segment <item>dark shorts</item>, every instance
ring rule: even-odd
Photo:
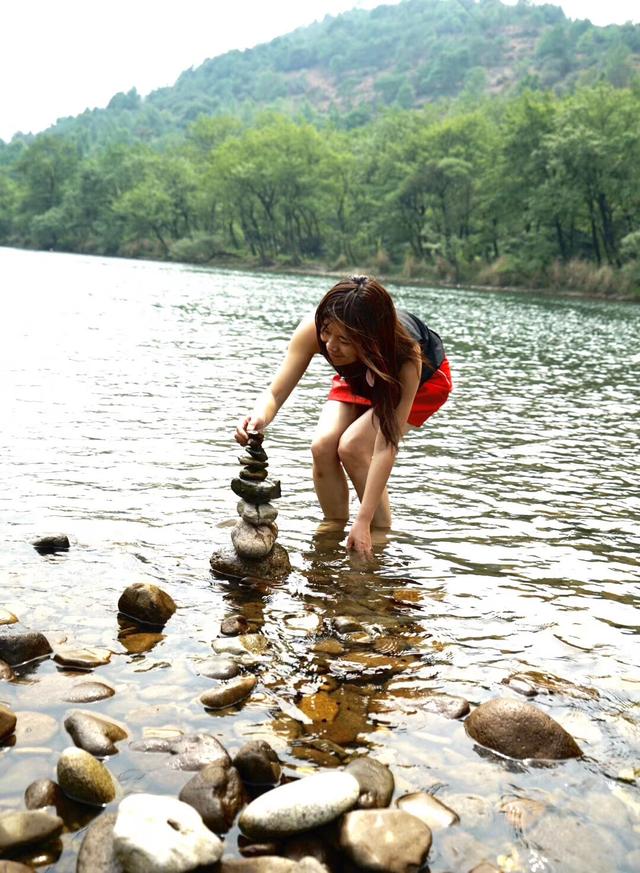
[[[439,369],[425,382],[419,387],[407,419],[408,423],[416,427],[420,426],[445,403],[452,389],[452,384],[449,364],[446,357]],[[370,407],[372,405],[370,400],[352,393],[345,379],[339,375],[334,375],[332,382],[332,386],[327,399]]]

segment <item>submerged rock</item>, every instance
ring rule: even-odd
[[[188,771],[199,770],[207,764],[218,763],[226,766],[230,765],[231,760],[226,750],[214,736],[207,734],[195,734],[174,738],[150,738],[131,743],[130,748],[135,751],[155,753],[167,753],[173,756],[170,765],[173,769]]]
[[[207,709],[221,709],[235,704],[243,700],[250,695],[257,683],[256,676],[241,676],[227,682],[207,691],[200,696],[200,701]]]
[[[75,800],[94,806],[103,806],[112,801],[116,795],[115,785],[111,775],[104,765],[89,753],[79,748],[72,747],[64,750],[58,761],[57,768],[57,780],[60,787],[65,794]]]
[[[41,555],[50,554],[62,551],[67,551],[70,547],[68,535],[61,533],[44,536],[32,541],[32,545]]]
[[[355,777],[359,783],[360,791],[357,806],[362,809],[381,808],[387,807],[392,797],[395,785],[394,778],[388,767],[371,757],[360,757],[351,761],[344,770]]]
[[[421,791],[402,796],[397,801],[397,807],[415,816],[425,823],[432,831],[450,827],[455,824],[459,823],[460,819],[457,813],[432,795]]]
[[[465,721],[465,727],[469,736],[481,745],[506,756],[518,759],[531,758],[535,759],[558,760],[583,756],[582,752],[573,738],[551,717],[533,705],[516,700],[498,698],[479,705]]]
[[[197,663],[197,674],[210,678],[222,680],[234,678],[240,673],[240,667],[236,661],[222,656],[218,657],[213,656]]]
[[[427,711],[439,714],[448,719],[456,719],[461,718],[468,714],[470,710],[470,704],[465,698],[443,694],[434,694],[426,697],[423,701],[422,706]]]
[[[19,629],[9,626],[0,626],[0,659],[13,666],[52,654],[52,647],[41,632]]]
[[[339,828],[339,845],[349,859],[359,867],[369,870],[384,871],[390,873],[413,873],[422,867],[430,850],[432,839],[430,828],[417,818],[402,810],[382,809],[380,810],[357,810],[344,815]]]
[[[84,649],[68,647],[59,647],[54,654],[54,661],[66,668],[85,670],[90,670],[96,667],[106,665],[111,660],[111,651],[104,649]]]
[[[12,852],[23,847],[47,841],[59,835],[63,828],[63,820],[56,815],[52,815],[43,811],[37,810],[35,811],[11,811],[0,814],[0,855]]]
[[[157,586],[149,583],[136,583],[127,587],[118,601],[118,607],[121,612],[133,618],[139,622],[155,626],[163,626],[174,613],[177,607],[170,595]]]
[[[232,547],[223,547],[213,552],[210,559],[210,565],[213,573],[224,578],[241,579],[247,577],[257,577],[268,581],[282,579],[291,572],[291,566],[287,552],[280,544],[276,543],[270,553],[262,559],[241,558]]]
[[[109,698],[115,694],[115,690],[111,687],[103,683],[95,681],[89,681],[85,682],[81,682],[73,686],[71,690],[64,699],[68,702],[79,703],[87,703]]]
[[[245,783],[251,785],[274,785],[279,782],[282,768],[277,754],[266,741],[250,741],[241,747],[234,758],[233,763]]]
[[[247,633],[249,626],[247,619],[241,615],[234,615],[226,618],[221,622],[220,633],[225,636],[236,636]]]
[[[235,818],[245,801],[244,790],[237,768],[231,766],[211,763],[199,771],[180,791],[179,799],[196,809],[207,827],[215,833],[226,833],[231,827]]]

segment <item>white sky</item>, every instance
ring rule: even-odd
[[[104,106],[116,92],[136,87],[142,95],[161,86],[173,84],[181,72],[225,51],[250,47],[330,14],[334,15],[353,7],[374,8],[382,0],[0,0],[0,138],[8,141],[15,132],[37,132],[54,123],[57,118],[81,113],[86,107]],[[570,18],[588,18],[595,24],[640,22],[640,0],[555,0]]]

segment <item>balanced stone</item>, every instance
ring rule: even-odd
[[[16,715],[11,710],[0,704],[0,741],[11,735],[14,731],[17,720]]]
[[[430,794],[421,791],[402,796],[397,801],[397,807],[415,816],[425,823],[432,831],[449,827],[459,822],[459,816],[450,808]]]
[[[245,800],[243,784],[235,767],[218,764],[210,764],[199,771],[182,789],[178,798],[196,809],[207,827],[215,833],[226,833],[232,825]]]
[[[253,462],[267,462],[268,458],[267,454],[264,449],[260,446],[252,444],[248,444],[246,448],[247,454],[251,457]]]
[[[351,761],[345,769],[345,772],[349,773],[357,779],[360,787],[360,791],[357,806],[362,809],[387,807],[392,797],[395,785],[393,776],[388,767],[373,758],[367,757],[360,757]]]
[[[63,821],[60,817],[38,810],[33,811],[11,811],[0,814],[0,855],[14,851],[24,846],[47,841],[59,835],[63,828]]]
[[[142,623],[158,626],[164,625],[176,610],[176,605],[170,595],[157,586],[149,583],[136,583],[127,587],[118,601],[118,607],[121,612]]]
[[[103,813],[89,825],[80,847],[77,860],[76,873],[123,873],[123,869],[116,856],[113,841],[113,829],[116,818],[116,813]]]
[[[243,500],[239,500],[237,507],[237,512],[243,519],[254,526],[275,521],[278,515],[278,511],[274,505],[269,503],[254,505]]]
[[[239,477],[234,477],[231,483],[231,487],[236,495],[254,504],[262,504],[281,497],[281,488],[279,480],[271,480],[267,478],[262,482],[249,482]]]
[[[401,810],[382,809],[378,810],[356,810],[345,815],[339,826],[339,845],[349,859],[355,863],[358,868],[380,871],[387,873],[412,873],[422,867],[430,850],[432,839],[430,828],[417,818]]]
[[[266,741],[250,741],[239,750],[233,759],[233,763],[245,783],[251,785],[274,785],[279,782],[282,768],[276,752]]]
[[[56,553],[56,552],[69,550],[70,546],[69,537],[65,534],[60,533],[41,537],[32,542],[35,549],[42,555]]]
[[[277,534],[277,529],[271,524],[266,524],[254,526],[241,519],[235,526],[231,533],[231,538],[237,553],[241,557],[255,560],[267,556],[273,548]]]
[[[64,750],[58,761],[57,768],[57,780],[60,787],[65,794],[75,800],[94,806],[103,806],[113,800],[116,794],[115,784],[111,775],[104,765],[90,754],[82,749],[73,747]]]
[[[171,797],[146,794],[131,794],[120,803],[113,831],[114,852],[127,873],[178,873],[217,863],[222,856],[223,846],[221,840],[206,827],[197,811],[189,805]]]
[[[68,647],[59,647],[54,654],[54,660],[62,666],[68,668],[89,670],[109,663],[111,656],[111,651],[103,649],[80,649]]]
[[[257,431],[250,434],[248,438],[248,445],[251,447],[260,447],[264,440],[264,433]]]
[[[359,796],[360,786],[355,777],[343,772],[325,772],[312,775],[269,791],[261,795],[244,809],[239,818],[240,829],[245,835],[257,839],[286,836],[319,827],[332,821],[345,812],[353,808]]]
[[[108,720],[92,714],[76,712],[65,718],[64,726],[77,746],[97,757],[102,757],[115,754],[119,751],[114,743],[127,738],[127,732],[118,725]]]
[[[52,649],[47,640],[42,634],[36,631],[17,629],[12,626],[1,626],[0,631],[0,658],[11,666],[15,666],[19,664],[43,657],[52,653]]]
[[[245,466],[240,472],[240,478],[246,481],[253,482],[260,482],[266,479],[268,475],[267,469],[253,469]]]
[[[239,464],[252,469],[264,469],[268,468],[268,461],[263,449],[262,452],[265,456],[264,460],[260,460],[247,453],[238,457]]]
[[[232,546],[224,547],[215,550],[210,557],[211,570],[216,576],[233,579],[242,579],[248,577],[258,577],[262,580],[270,581],[279,580],[287,576],[292,571],[287,551],[276,542],[270,553],[258,562],[254,560],[239,556]]]
[[[580,757],[582,752],[571,735],[547,714],[533,705],[517,700],[496,698],[478,706],[465,721],[465,727],[469,736],[481,745],[512,758],[521,759],[531,758],[535,759],[558,760]]]
[[[250,695],[257,683],[256,676],[241,676],[224,683],[219,686],[209,690],[200,696],[200,702],[208,709],[221,709],[235,704],[243,700]]]

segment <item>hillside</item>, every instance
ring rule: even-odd
[[[567,93],[576,86],[605,81],[619,88],[628,85],[640,68],[640,25],[596,27],[586,21],[570,22],[558,6],[506,6],[496,0],[406,0],[397,5],[379,7],[371,11],[355,10],[308,26],[249,50],[229,52],[182,73],[173,86],[156,90],[143,99],[135,90],[115,95],[105,109],[88,110],[76,117],[61,119],[51,131],[73,136],[84,148],[116,142],[154,141],[183,130],[200,115],[232,114],[249,121],[264,108],[300,115],[316,123],[327,115],[339,127],[350,129],[366,123],[386,107],[417,108],[431,102],[467,94],[472,98],[515,91],[524,86]]]

